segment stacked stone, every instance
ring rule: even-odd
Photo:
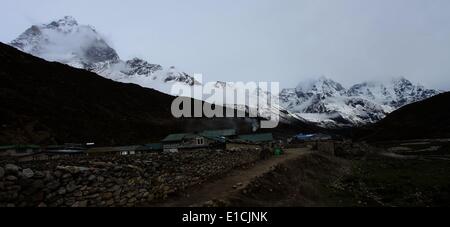
[[[60,207],[110,207],[119,206],[130,207],[150,204],[156,200],[164,200],[173,193],[194,185],[200,184],[210,179],[224,174],[234,168],[254,162],[259,159],[259,151],[255,150],[227,151],[219,150],[211,151],[210,150],[173,153],[155,153],[133,156],[113,156],[91,157],[45,161],[35,161],[17,164],[8,164],[0,165],[0,207],[35,207],[39,206]]]

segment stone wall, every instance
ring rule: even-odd
[[[333,141],[322,141],[317,143],[317,150],[321,152],[323,152],[330,155],[334,155],[335,153],[335,142]]]
[[[248,149],[262,149],[262,147],[261,145],[253,144],[237,143],[227,143],[226,145],[226,149],[229,150],[238,150],[243,148]]]
[[[85,157],[46,161],[35,161],[17,164],[0,163],[0,207],[10,206],[19,207],[34,207],[38,206],[61,207],[88,207],[127,206],[125,207],[148,205],[154,201],[166,199],[170,194],[194,185],[203,183],[208,180],[226,173],[234,168],[255,162],[260,159],[260,151],[256,150],[224,151],[198,151],[174,153],[156,153],[134,156],[123,156]]]

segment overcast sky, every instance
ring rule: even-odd
[[[15,38],[32,24],[46,23],[67,15],[74,16],[80,24],[90,24],[103,34],[124,60],[136,56],[167,66],[174,65],[190,73],[203,73],[206,80],[239,81],[280,81],[283,87],[293,87],[302,80],[324,75],[348,85],[365,80],[375,80],[403,76],[427,86],[450,90],[450,0],[127,0],[2,0],[0,11],[0,42],[8,42]]]

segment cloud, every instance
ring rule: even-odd
[[[271,0],[221,1],[199,0],[182,1],[172,0],[135,0],[132,4],[117,0],[104,0],[92,1],[84,0],[63,2],[56,0],[19,0],[2,3],[2,9],[5,13],[0,14],[1,42],[8,42],[30,25],[27,17],[44,23],[65,15],[74,15],[80,23],[93,25],[113,42],[116,49],[124,59],[141,55],[155,63],[165,65],[175,65],[192,73],[203,73],[206,80],[253,81],[280,81],[283,87],[291,87],[303,79],[324,75],[347,85],[366,80],[375,80],[403,76],[411,80],[433,88],[450,89],[450,13],[450,0],[382,0],[372,1],[350,0]]]

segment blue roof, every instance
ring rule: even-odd
[[[300,139],[309,139],[315,136],[315,134],[305,134],[301,133],[297,135],[296,134],[295,138]]]

